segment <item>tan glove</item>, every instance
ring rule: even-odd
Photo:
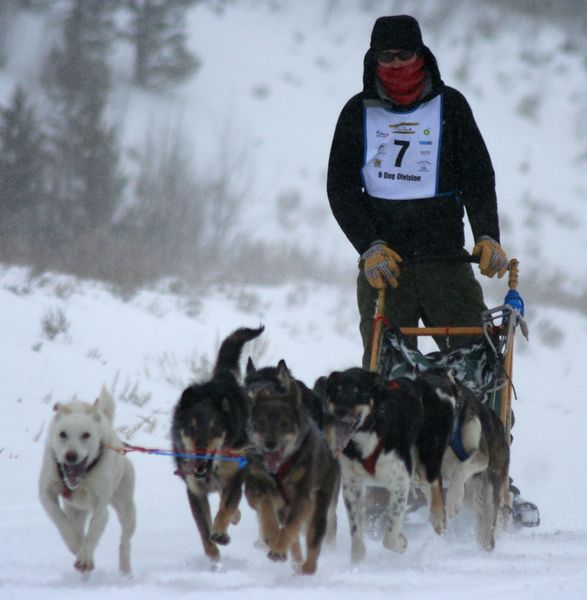
[[[502,278],[508,269],[509,262],[506,254],[499,243],[488,236],[481,236],[474,247],[472,253],[473,256],[480,256],[480,261],[479,265],[481,274],[491,278],[497,273],[498,278]]]
[[[383,242],[377,241],[371,245],[369,249],[362,254],[361,259],[364,260],[364,273],[370,285],[377,289],[384,288],[387,282],[392,288],[398,288],[398,283],[397,279],[400,274],[399,264],[403,259]]]

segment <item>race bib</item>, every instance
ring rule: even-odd
[[[365,159],[362,174],[365,189],[369,195],[390,200],[409,200],[437,196],[439,155],[442,127],[442,94],[408,112],[396,112],[385,108],[378,102],[365,102]]]

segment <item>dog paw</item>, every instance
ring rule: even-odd
[[[75,569],[83,573],[88,573],[94,570],[94,564],[92,559],[78,559],[74,564]]]
[[[366,548],[363,542],[359,542],[353,540],[351,548],[351,563],[358,563],[363,561],[366,555]]]
[[[429,521],[432,526],[434,530],[438,535],[442,535],[446,531],[447,527],[447,521],[446,516],[444,512],[438,513],[431,512],[429,516]]]
[[[400,554],[406,551],[407,545],[407,539],[401,532],[399,535],[395,536],[388,535],[384,536],[383,544],[385,548],[391,550]]]
[[[302,564],[300,572],[304,575],[312,575],[316,573],[317,567],[316,561],[308,561],[308,560]]]
[[[446,497],[446,502],[445,507],[448,518],[453,518],[459,512],[463,505],[464,499],[464,490],[457,490],[449,486]]]
[[[231,523],[232,525],[236,525],[240,522],[241,518],[241,513],[239,509],[237,509],[233,515],[231,519]]]
[[[291,553],[292,561],[296,564],[301,564],[303,561],[303,557],[301,547],[300,545],[299,540],[292,544],[290,549]]]
[[[268,543],[265,541],[259,538],[254,542],[254,546],[255,548],[263,551],[267,551],[269,547]]]
[[[221,545],[228,545],[230,542],[230,536],[225,532],[213,532],[210,537],[210,539],[214,542]]]
[[[268,556],[272,561],[279,562],[283,562],[287,560],[287,553],[285,552],[270,550],[268,554]]]

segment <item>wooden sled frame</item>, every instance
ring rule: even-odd
[[[503,425],[506,441],[509,447],[511,440],[512,413],[513,373],[513,356],[516,319],[511,308],[504,306],[483,313],[489,317],[483,325],[478,327],[458,326],[426,327],[400,327],[401,334],[408,336],[479,336],[488,334],[487,327],[496,327],[500,338],[503,342],[500,348],[493,348],[503,356],[503,367],[505,383],[500,392],[498,415]],[[378,289],[378,293],[375,310],[370,366],[371,371],[377,372],[384,322],[385,300],[385,287]],[[500,498],[502,498],[500,507],[502,526],[506,527],[511,513],[512,499],[509,490],[509,475]],[[508,288],[516,291],[519,279],[519,261],[511,258],[508,269]],[[492,319],[501,317],[502,324],[498,326],[488,324]]]

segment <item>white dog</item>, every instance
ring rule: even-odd
[[[119,566],[122,573],[129,574],[131,570],[130,557],[130,541],[135,529],[135,508],[133,499],[134,481],[134,471],[131,462],[115,449],[123,447],[113,428],[114,401],[107,389],[103,386],[99,397],[93,405],[75,400],[67,404],[57,403],[54,408],[56,413],[50,425],[40,477],[39,486],[40,499],[44,508],[57,527],[68,548],[76,557],[75,568],[82,572],[88,572],[94,569],[94,552],[108,520],[108,505],[112,504],[119,518],[122,530],[119,554]]]

